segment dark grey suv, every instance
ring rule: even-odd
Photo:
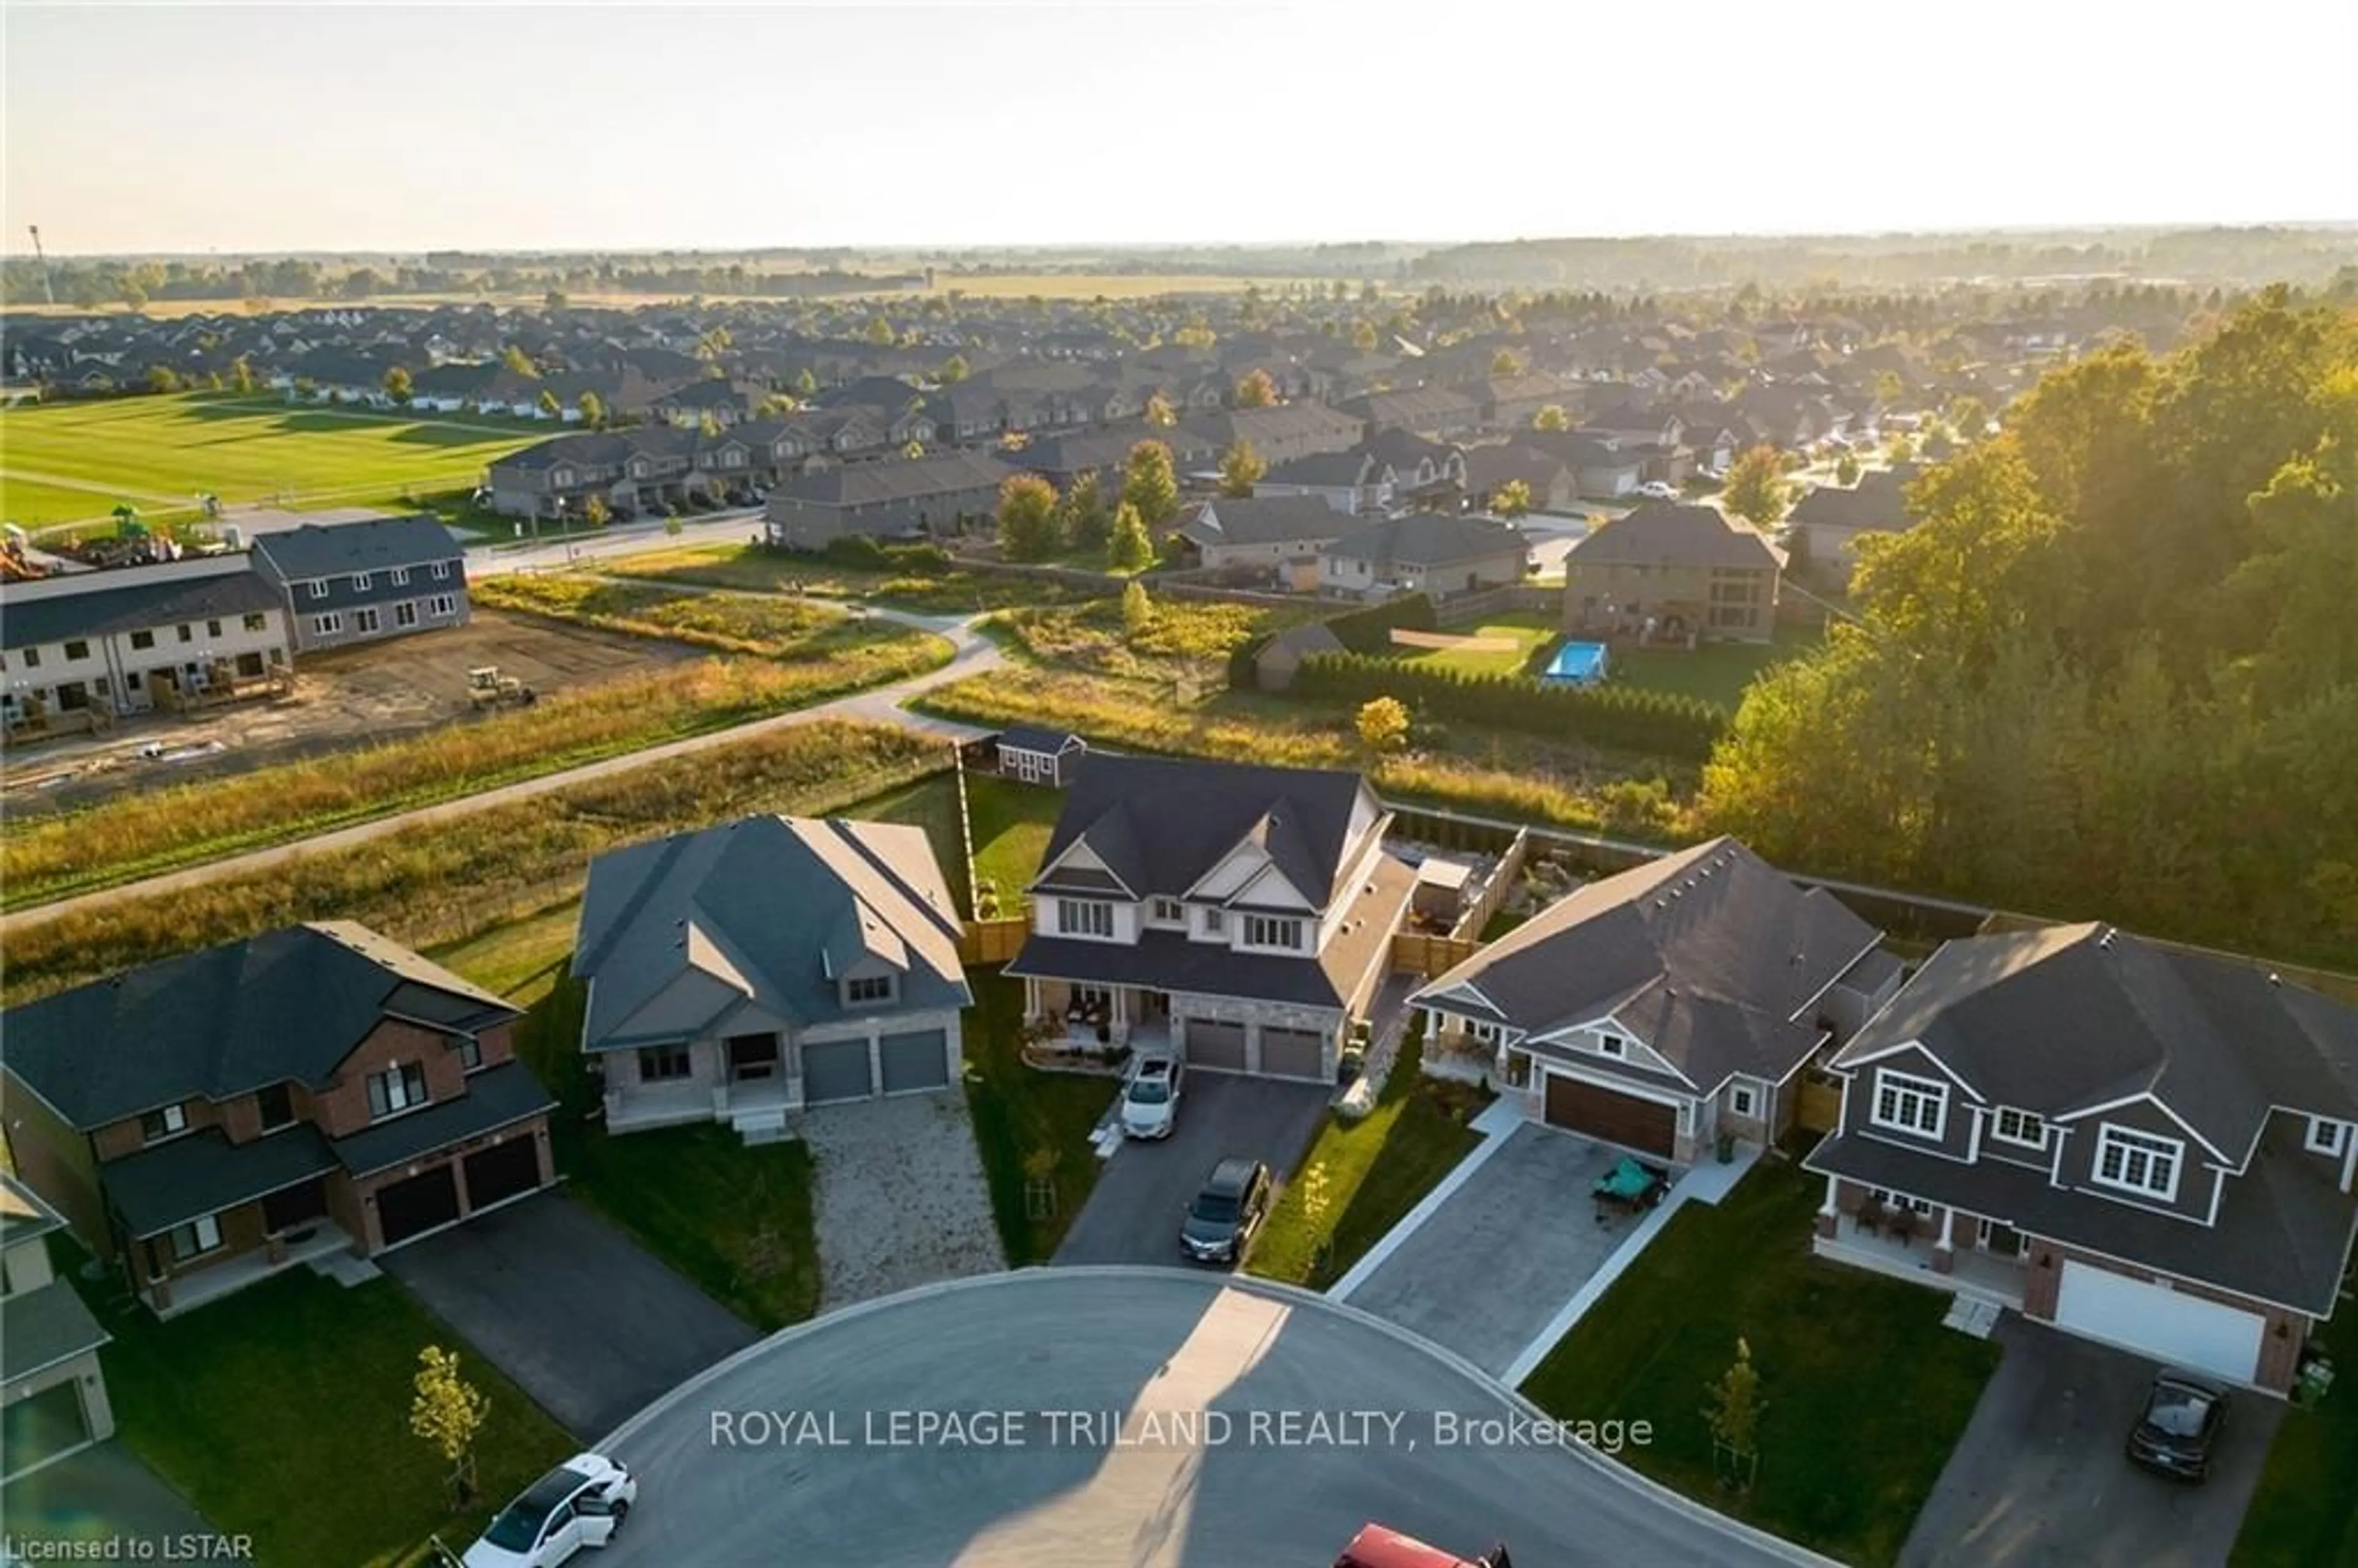
[[[1198,1261],[1234,1263],[1240,1261],[1268,1209],[1272,1184],[1267,1165],[1248,1158],[1228,1158],[1218,1162],[1188,1208],[1181,1233],[1182,1245],[1189,1257]]]

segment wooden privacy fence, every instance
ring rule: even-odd
[[[1451,929],[1450,937],[1478,943],[1484,931],[1512,892],[1531,847],[1532,837],[1529,829],[1519,830],[1488,875],[1475,901],[1461,914]]]
[[[1394,935],[1391,946],[1391,968],[1433,977],[1443,973],[1470,957],[1481,946],[1476,942],[1459,937],[1405,931]]]
[[[969,920],[965,923],[959,946],[960,960],[967,965],[983,966],[1002,964],[1014,958],[1030,932],[1030,922],[1027,916],[1018,915],[988,920]]]

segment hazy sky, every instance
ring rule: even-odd
[[[2194,0],[2159,11],[2096,0],[1985,0],[1978,4],[1618,3],[1093,5],[107,5],[4,2],[5,251],[22,252],[29,222],[59,254],[95,252],[1331,240],[2358,219],[2358,6],[2348,0]]]

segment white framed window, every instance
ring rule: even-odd
[[[314,616],[313,624],[315,634],[326,636],[341,633],[344,620],[340,612],[329,612]]]
[[[1598,1032],[1595,1037],[1597,1051],[1603,1055],[1617,1059],[1626,1058],[1628,1052],[1628,1043],[1623,1037],[1609,1032]]]
[[[328,597],[328,583],[323,579],[311,579],[306,584],[308,597],[315,600],[321,600]]]
[[[415,601],[405,601],[394,607],[396,628],[415,628],[418,623],[419,617],[417,606]]]
[[[659,1082],[688,1077],[692,1071],[692,1059],[689,1048],[687,1044],[669,1044],[642,1048],[637,1054],[641,1082]]]
[[[376,607],[364,607],[355,611],[355,628],[358,633],[365,634],[378,633],[381,629],[381,612]]]
[[[394,586],[405,586],[408,584],[410,573],[406,568],[395,568],[390,569],[390,580]]]
[[[1504,1043],[1507,1026],[1498,1021],[1470,1020],[1465,1022],[1465,1031],[1469,1037],[1482,1044],[1494,1046]]]
[[[1151,918],[1159,924],[1176,925],[1184,921],[1184,907],[1179,899],[1158,896],[1152,901]]]
[[[1114,931],[1112,904],[1107,902],[1060,898],[1057,902],[1057,930],[1059,935],[1110,940]]]
[[[438,617],[450,617],[455,615],[455,600],[452,595],[444,594],[432,596],[427,602],[428,612]]]
[[[1898,1195],[1887,1189],[1876,1188],[1870,1190],[1870,1198],[1888,1208],[1904,1209],[1921,1216],[1930,1216],[1934,1210],[1935,1206],[1927,1200]]]
[[[2009,1108],[1999,1108],[1996,1113],[1992,1128],[1993,1137],[1997,1141],[2036,1149],[2045,1149],[2048,1138],[2047,1125],[2041,1118],[2034,1114]]]
[[[2178,1188],[2184,1145],[2180,1141],[2149,1135],[2107,1124],[2100,1128],[2092,1178],[2101,1184],[2168,1202],[2175,1199]]]
[[[224,1244],[216,1217],[204,1216],[173,1229],[169,1234],[169,1246],[175,1261],[186,1261],[218,1249]]]
[[[483,1065],[482,1051],[480,1039],[471,1035],[454,1036],[455,1046],[460,1058],[463,1071],[470,1072],[479,1069]]]
[[[1758,1091],[1754,1086],[1739,1084],[1730,1087],[1729,1110],[1734,1116],[1748,1119],[1758,1115]]]
[[[367,592],[372,585],[372,573],[356,573],[352,577],[352,589],[357,592]]]
[[[1877,1072],[1870,1119],[1875,1126],[1939,1139],[1944,1135],[1948,1092],[1946,1084],[1889,1070]]]
[[[428,1100],[423,1065],[414,1062],[400,1065],[371,1076],[367,1080],[370,1108],[373,1119],[382,1119],[424,1105]]]
[[[2321,1118],[2310,1118],[2307,1126],[2303,1147],[2309,1152],[2332,1156],[2342,1155],[2346,1149],[2351,1130],[2350,1124]]]
[[[1246,946],[1301,951],[1303,921],[1295,917],[1249,914],[1245,916],[1243,942]]]
[[[1203,910],[1204,929],[1206,935],[1217,936],[1225,935],[1225,911],[1217,907],[1209,907]]]
[[[141,1119],[141,1129],[144,1141],[154,1142],[186,1130],[188,1125],[184,1107],[174,1103],[146,1113]]]
[[[447,579],[449,576],[449,563],[446,561],[438,561],[431,564],[431,574],[435,579]]]
[[[850,978],[846,982],[846,998],[849,1004],[877,1003],[889,1001],[892,996],[893,985],[892,977],[883,976]]]
[[[261,612],[250,612],[243,617],[242,626],[244,631],[250,633],[260,633],[266,631],[268,623],[266,615]]]

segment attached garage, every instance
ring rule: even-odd
[[[871,1098],[875,1092],[871,1079],[868,1042],[864,1039],[805,1043],[800,1046],[804,1065],[804,1103],[813,1105]]]
[[[1628,1148],[1669,1158],[1676,1147],[1676,1108],[1557,1074],[1546,1074],[1545,1119],[1548,1124]]]
[[[1243,1023],[1189,1019],[1184,1023],[1184,1054],[1188,1064],[1200,1068],[1242,1072],[1246,1067],[1246,1027]]]
[[[1303,1078],[1324,1079],[1327,1075],[1325,1062],[1324,1033],[1315,1030],[1264,1028],[1261,1033],[1260,1071],[1270,1075]]]
[[[5,1454],[5,1478],[11,1479],[88,1446],[92,1440],[76,1379],[70,1378],[11,1402],[0,1415],[0,1454]]]
[[[452,1168],[446,1163],[411,1178],[379,1188],[374,1195],[383,1245],[390,1247],[443,1225],[454,1223],[460,1217],[457,1182]]]
[[[947,1087],[949,1081],[946,1031],[939,1029],[882,1036],[879,1044],[883,1093],[891,1094]]]
[[[2054,1322],[2059,1327],[2146,1354],[2167,1365],[2247,1383],[2255,1378],[2266,1323],[2259,1314],[2067,1259],[2062,1263]]]
[[[527,1130],[465,1157],[464,1169],[470,1205],[475,1211],[536,1189],[541,1184],[536,1139]]]

